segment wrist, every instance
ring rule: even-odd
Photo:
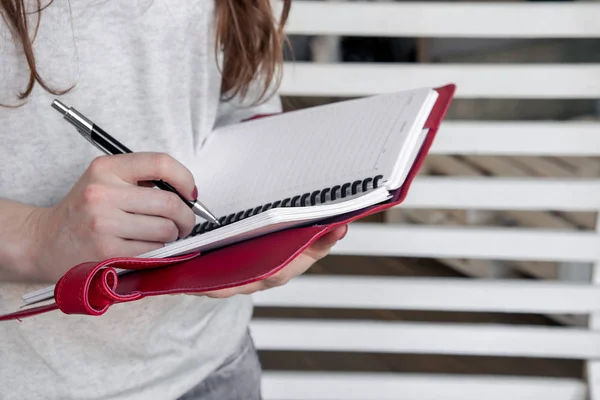
[[[44,213],[44,209],[18,203],[13,203],[9,205],[10,215],[2,217],[2,222],[5,227],[0,234],[2,242],[2,247],[0,253],[0,276],[6,280],[17,281],[36,282],[45,280],[42,275],[38,260],[40,239],[40,231]]]
[[[22,243],[18,248],[20,260],[22,260],[22,266],[23,278],[28,281],[44,282],[49,280],[44,276],[40,261],[40,256],[43,240],[43,227],[48,216],[47,209],[32,207],[28,212],[21,229],[20,236],[22,239]]]

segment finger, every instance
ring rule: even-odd
[[[113,236],[107,237],[99,236],[97,240],[94,243],[94,247],[93,254],[96,259],[101,260],[118,257],[136,257],[154,250],[164,247],[163,243],[140,241],[122,239]]]
[[[318,260],[326,256],[332,247],[347,234],[348,229],[348,225],[342,225],[334,229],[314,242],[303,254],[308,256],[314,259],[314,260]]]
[[[113,221],[114,227],[111,227],[116,236],[128,240],[162,243],[167,243],[175,241],[180,237],[180,232],[177,226],[172,220],[165,218],[145,215],[131,214],[122,211]]]
[[[122,249],[116,257],[136,257],[144,254],[164,247],[164,243],[145,241],[128,240],[122,239],[124,240],[120,240],[120,244],[119,248]]]
[[[195,294],[198,295],[202,295],[210,298],[221,299],[229,298],[235,296],[233,295],[241,294],[240,291],[244,287],[239,287],[235,288],[230,288],[207,292]]]
[[[212,298],[222,299],[232,297],[236,295],[249,295],[262,290],[266,290],[266,286],[261,282],[263,281],[258,281],[241,286],[224,289],[202,293],[196,295],[203,295]]]
[[[141,181],[137,183],[139,184],[137,185],[144,187],[152,188],[156,185],[151,181]]]
[[[142,181],[162,180],[168,183],[172,186],[185,198],[191,200],[195,200],[195,182],[192,174],[185,166],[175,159],[167,154],[163,153],[145,152],[133,153],[99,157],[92,162],[90,169],[92,173],[97,173],[104,174],[108,172],[117,176],[125,182],[136,185]]]
[[[130,186],[119,191],[120,197],[118,205],[122,211],[142,215],[160,217],[172,221],[179,231],[179,237],[184,237],[190,234],[196,223],[196,217],[193,212],[176,194],[166,191],[143,187],[134,186]]]
[[[249,295],[259,291],[262,291],[285,285],[288,282],[294,277],[300,275],[310,268],[315,262],[304,255],[300,255],[282,270],[271,276],[262,280],[240,286],[203,293],[205,296],[213,298],[228,298],[237,295]]]
[[[345,237],[349,229],[347,224],[343,225],[335,228],[326,235],[321,238],[320,243],[324,246],[331,246],[336,244],[337,242]]]

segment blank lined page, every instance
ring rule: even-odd
[[[221,128],[213,132],[201,152],[194,173],[202,202],[219,216],[226,215],[298,195],[379,175],[389,176],[399,155],[411,132],[420,132],[424,121],[419,116],[433,90],[429,88],[415,90],[347,101],[296,111]]]

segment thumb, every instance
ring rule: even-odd
[[[324,257],[328,253],[332,246],[336,244],[340,240],[344,238],[347,233],[348,229],[348,225],[344,225],[337,227],[320,238],[311,245],[306,251],[307,255],[308,255],[315,259],[319,259]]]

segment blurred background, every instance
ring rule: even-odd
[[[265,399],[597,399],[596,386],[600,384],[597,360],[600,356],[598,264],[600,260],[600,237],[597,212],[600,207],[600,3],[588,1],[346,1],[294,0],[288,27],[290,38],[282,91],[286,110],[290,110],[389,91],[457,83],[457,95],[430,155],[403,206],[351,225],[347,238],[305,276],[280,289],[257,294],[253,329],[265,371]]]

